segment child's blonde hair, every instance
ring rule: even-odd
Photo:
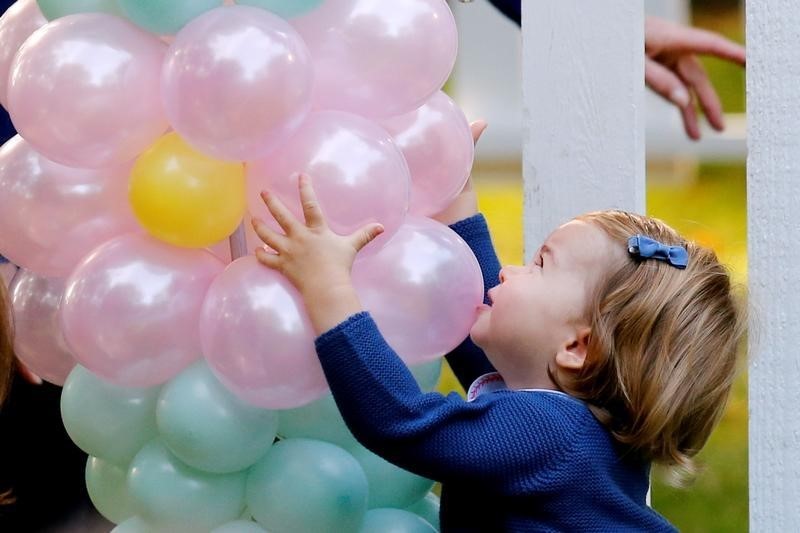
[[[587,401],[596,417],[609,428],[615,439],[645,459],[673,467],[684,480],[692,477],[696,470],[693,458],[703,446],[724,412],[736,373],[738,344],[744,332],[744,314],[733,295],[729,273],[711,250],[685,240],[660,220],[619,211],[602,211],[584,215],[578,218],[600,228],[614,241],[627,248],[628,237],[640,234],[670,245],[685,245],[689,256],[688,268],[682,270],[662,261],[630,257],[601,281],[588,309],[591,331],[585,364],[578,375],[554,377],[562,389]]]

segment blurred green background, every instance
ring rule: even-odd
[[[691,160],[648,162],[648,181],[647,198],[648,214],[662,219],[689,238],[714,248],[722,260],[730,266],[735,280],[743,286],[746,282],[746,173],[744,163],[701,163]],[[683,532],[744,532],[748,530],[748,485],[747,384],[743,349],[740,375],[725,417],[698,458],[705,469],[688,489],[671,488],[654,475],[652,492],[653,506]],[[487,167],[477,164],[474,173],[482,210],[488,218],[502,263],[522,263],[522,195],[521,170],[517,164]],[[744,42],[743,11],[736,0],[696,0],[692,6],[693,25],[718,31],[739,42]],[[719,60],[703,59],[704,64],[721,97],[726,113],[743,112],[745,104],[744,71]],[[458,390],[459,386],[451,373],[445,371],[439,387],[444,391]]]

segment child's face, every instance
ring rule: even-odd
[[[553,232],[537,252],[532,262],[526,266],[506,266],[500,271],[501,284],[488,291],[492,306],[483,307],[471,331],[472,340],[483,348],[490,360],[512,388],[530,388],[547,386],[550,381],[547,375],[547,367],[552,363],[562,367],[561,358],[556,357],[560,351],[584,348],[589,336],[587,309],[592,292],[603,274],[624,257],[624,247],[613,243],[604,231],[586,222],[574,220]]]

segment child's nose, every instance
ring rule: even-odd
[[[499,278],[501,283],[505,282],[509,276],[515,275],[522,267],[507,265],[500,270],[499,274]]]

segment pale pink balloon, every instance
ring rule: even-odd
[[[322,7],[292,21],[311,50],[316,74],[314,105],[316,109],[336,109],[349,111],[372,117],[386,117],[409,112],[418,107],[443,86],[454,66],[458,47],[457,27],[452,13],[445,0],[329,0]]]
[[[478,306],[483,302],[483,280],[479,265],[468,245],[450,228],[424,217],[409,216],[394,238],[376,254],[356,260],[353,270],[353,280],[362,304],[369,310],[387,341],[409,365],[432,360],[449,352],[466,338],[476,318]]]
[[[218,242],[208,248],[210,252],[214,254],[218,258],[226,265],[232,263],[232,257],[230,243],[228,239],[223,240]]]
[[[16,355],[32,372],[46,381],[62,386],[69,373],[77,363],[63,336],[59,314],[66,283],[66,279],[45,278],[25,270],[20,270],[15,277],[9,291],[13,311],[14,329],[14,350]]]
[[[276,226],[260,198],[260,191],[267,189],[277,196],[303,221],[298,191],[297,173],[307,173],[311,178],[321,207],[332,230],[340,234],[349,234],[370,222],[381,222],[386,232],[364,249],[370,251],[380,247],[395,233],[404,220],[408,208],[410,179],[408,167],[402,154],[386,131],[370,120],[345,112],[327,111],[312,114],[297,133],[281,145],[269,157],[248,164],[248,200],[251,213]]]
[[[37,30],[23,45],[12,64],[8,90],[8,107],[17,130],[39,152],[49,159],[69,166],[98,168],[130,161],[152,144],[166,130],[167,124],[160,99],[160,76],[166,45],[156,37],[115,16],[99,13],[88,13],[67,16],[56,20]]]
[[[128,181],[131,165],[126,164],[100,169],[82,169],[67,167],[44,158],[19,136],[15,136],[0,148],[0,252],[14,263],[43,276],[66,277],[84,256],[101,244],[114,237],[134,231],[138,227],[127,198]]]
[[[313,70],[308,50],[297,32],[283,19],[265,10],[247,6],[231,6],[214,9],[200,16],[181,30],[170,47],[163,69],[163,98],[170,123],[192,146],[205,153],[225,160],[246,160],[261,157],[298,127],[310,110],[313,79]]]
[[[69,278],[62,308],[63,332],[78,362],[93,372],[116,384],[123,386],[144,387],[161,384],[172,378],[200,355],[198,321],[205,294],[212,281],[224,268],[222,261],[208,251],[173,247],[141,234],[133,234],[119,237],[99,247],[86,258]]]
[[[409,213],[426,216],[431,216],[444,210],[462,189],[470,173],[474,155],[474,145],[469,124],[461,109],[444,93],[439,91],[421,107],[410,113],[384,120],[380,123],[391,135],[404,154],[410,170],[412,188]]]
[[[252,255],[234,261],[214,282],[209,290],[204,304],[200,325],[203,353],[214,373],[231,391],[248,403],[269,409],[283,409],[301,406],[318,398],[327,391],[327,385],[314,348],[314,334],[300,296],[287,280],[279,274],[259,264]]]
[[[7,95],[8,79],[13,58],[26,39],[35,31],[46,24],[47,20],[41,12],[36,0],[17,0],[0,18],[0,104],[7,108]]]

